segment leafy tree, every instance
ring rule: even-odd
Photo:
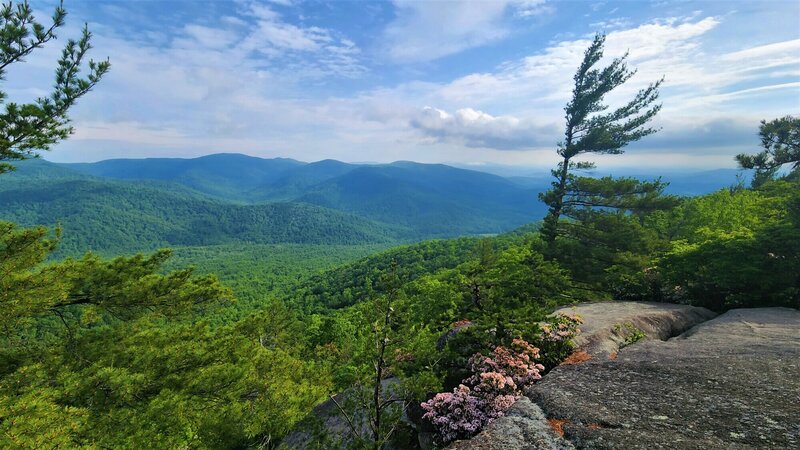
[[[47,150],[51,145],[69,136],[73,132],[67,112],[77,100],[91,90],[109,69],[109,61],[88,60],[88,74],[84,77],[80,76],[87,53],[91,48],[91,34],[85,26],[79,40],[68,40],[58,61],[53,89],[49,96],[37,98],[33,103],[18,104],[14,102],[6,103],[4,109],[0,114],[0,174],[12,170],[13,166],[5,161],[21,160],[37,156],[36,150]],[[56,8],[49,27],[37,22],[27,1],[16,3],[10,1],[0,7],[0,80],[4,78],[9,66],[21,61],[35,50],[56,37],[55,31],[65,23],[66,11],[61,5]],[[0,104],[6,101],[8,95],[0,90]]]
[[[667,300],[696,304],[720,311],[737,307],[800,306],[800,198],[797,181],[776,180],[766,183],[756,190],[721,191],[687,201],[672,220],[677,224],[675,238],[670,244],[670,249],[658,260],[658,269],[664,279],[663,294]]]
[[[542,316],[557,305],[572,302],[574,298],[570,290],[570,281],[567,272],[553,261],[546,261],[541,253],[537,252],[526,246],[515,246],[500,252],[495,261],[488,269],[486,277],[491,287],[487,293],[483,310],[479,314],[471,315],[475,322],[483,322],[492,327],[496,327],[498,336],[503,339],[503,344],[508,344],[512,338],[521,337],[529,338],[534,325],[530,322],[532,317]]]
[[[195,276],[189,268],[162,274],[162,265],[170,252],[102,260],[92,254],[45,265],[48,252],[56,243],[57,236],[50,236],[45,228],[23,229],[0,221],[0,363],[0,448],[39,448],[55,445],[67,448],[240,448],[260,445],[271,447],[330,390],[330,378],[322,365],[300,358],[300,323],[281,303],[271,302],[265,312],[224,327],[214,327],[199,319],[230,300],[230,292],[211,275]]]
[[[170,251],[104,260],[93,254],[57,262],[46,262],[59,242],[60,228],[51,234],[45,227],[25,228],[0,220],[0,448],[219,448],[272,447],[329,390],[329,376],[318,364],[300,359],[297,320],[279,305],[271,303],[270,311],[226,327],[214,328],[200,318],[231,299],[230,290],[220,285],[214,275],[196,276],[192,269],[161,271]],[[83,63],[90,48],[91,33],[85,28],[79,41],[68,41],[59,61],[53,93],[28,104],[8,103],[0,114],[0,173],[14,169],[9,162],[33,157],[72,132],[66,111],[108,72],[108,61]],[[28,3],[7,3],[0,8],[0,76],[13,64],[56,37],[54,31],[63,24],[66,12],[59,5],[49,29],[35,21]],[[85,64],[89,74],[82,79],[79,74]]]
[[[572,170],[591,169],[594,163],[573,160],[582,154],[620,154],[628,143],[636,141],[657,131],[646,126],[660,109],[660,105],[655,103],[663,79],[650,84],[625,105],[610,112],[605,112],[609,107],[602,102],[607,94],[627,81],[635,74],[635,70],[629,70],[626,64],[627,54],[614,60],[604,68],[594,68],[603,56],[605,35],[596,35],[574,77],[573,98],[565,107],[566,116],[565,142],[559,144],[558,153],[562,160],[552,174],[556,179],[552,184],[553,188],[539,197],[550,207],[542,231],[545,242],[552,246],[555,242],[558,232],[559,219],[568,203],[564,202],[569,193],[581,187],[574,185],[577,180],[570,176]]]
[[[368,304],[367,318],[371,325],[372,339],[367,340],[367,345],[373,347],[362,352],[372,369],[363,381],[363,386],[360,381],[349,395],[356,401],[348,405],[341,404],[334,395],[330,397],[347,423],[353,438],[352,443],[355,447],[371,448],[375,450],[382,449],[390,440],[400,424],[401,416],[408,403],[398,383],[387,383],[387,379],[393,374],[393,356],[400,349],[395,307],[400,295],[400,280],[398,276],[398,265],[396,261],[392,261],[386,273],[382,274],[380,281],[384,294],[377,297]]]
[[[9,222],[0,222],[0,270],[4,275],[0,281],[0,327],[11,333],[33,320],[49,315],[58,316],[67,327],[66,319],[70,316],[86,318],[83,314],[102,315],[121,320],[130,320],[156,311],[166,316],[175,316],[216,301],[230,298],[229,291],[219,285],[215,276],[193,277],[191,269],[178,270],[166,275],[159,275],[158,271],[171,252],[165,249],[148,256],[119,257],[106,262],[95,255],[88,254],[81,258],[48,265],[42,265],[58,240],[48,237],[46,228],[20,229]]]
[[[742,169],[755,169],[756,171],[752,184],[756,188],[772,178],[781,167],[788,164],[795,172],[800,166],[800,119],[790,115],[767,122],[762,119],[759,131],[762,146],[764,150],[754,155],[742,154],[737,155],[736,159]]]

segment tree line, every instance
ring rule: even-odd
[[[565,141],[557,149],[562,160],[554,171],[553,188],[541,197],[551,210],[540,231],[530,230],[498,237],[435,241],[398,249],[318,275],[283,293],[281,298],[263,298],[262,309],[230,323],[212,320],[236,299],[214,274],[198,274],[192,268],[164,270],[171,251],[106,259],[95,255],[47,261],[60,242],[60,230],[0,223],[0,446],[12,448],[276,448],[297,423],[320,432],[312,437],[319,446],[384,447],[389,441],[413,443],[414,431],[398,419],[404,414],[420,416],[419,426],[437,427],[423,417],[448,419],[450,401],[470,395],[461,386],[479,388],[481,380],[505,374],[521,383],[549,370],[572,351],[570,337],[578,320],[548,316],[554,308],[586,300],[638,299],[698,304],[718,310],[747,306],[800,306],[800,192],[798,188],[798,121],[790,116],[761,124],[762,152],[737,157],[742,166],[756,169],[753,187],[735,186],[706,196],[684,199],[664,195],[662,181],[577,176],[593,165],[574,159],[586,154],[619,154],[626,145],[656,131],[647,125],[660,109],[656,102],[661,81],[653,82],[622,107],[609,111],[602,99],[633,76],[622,57],[599,69],[605,37],[594,38],[574,78],[573,99],[567,104]],[[58,65],[52,94],[26,105],[7,103],[0,117],[0,171],[12,170],[12,162],[28,158],[70,135],[68,110],[109,71],[109,61],[86,61],[92,35],[85,28],[80,40],[67,42]],[[67,14],[59,5],[48,27],[36,21],[27,3],[7,4],[0,9],[0,73],[54,37]],[[352,424],[345,440],[312,426],[311,409],[340,391],[354,393],[335,410]],[[502,361],[524,365],[530,376],[507,372]],[[464,426],[455,436],[464,437],[478,430]],[[510,405],[506,394],[490,397],[503,400],[501,408]]]

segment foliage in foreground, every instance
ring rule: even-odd
[[[523,389],[542,377],[539,372],[544,370],[543,366],[535,361],[539,359],[539,349],[521,339],[513,339],[510,348],[498,346],[488,355],[477,353],[470,358],[471,375],[450,393],[440,393],[421,405],[425,412],[423,419],[430,421],[436,429],[440,443],[445,444],[456,439],[470,437],[492,421],[505,413],[522,394]]]
[[[552,208],[543,243],[537,235],[441,241],[401,249],[312,278],[286,297],[288,305],[307,314],[299,319],[278,301],[264,302],[262,312],[222,326],[217,308],[230,304],[232,294],[211,275],[197,276],[192,269],[163,270],[169,251],[106,260],[94,255],[47,263],[59,240],[44,228],[23,228],[0,221],[0,448],[272,448],[310,409],[332,393],[355,385],[372,394],[372,448],[380,448],[392,433],[383,412],[399,417],[397,409],[383,409],[382,383],[393,377],[402,385],[384,401],[421,402],[431,392],[455,390],[426,402],[428,418],[439,424],[441,441],[472,434],[511,405],[521,388],[542,375],[538,359],[551,367],[569,353],[576,320],[559,317],[540,324],[556,306],[598,296],[690,302],[721,310],[741,306],[800,305],[800,197],[796,171],[784,180],[762,183],[775,175],[777,164],[796,163],[797,120],[787,118],[761,126],[765,152],[739,161],[760,171],[756,190],[731,190],[681,202],[664,196],[661,182],[573,177],[568,171],[590,166],[570,159],[584,153],[619,153],[624,145],[653,132],[645,125],[657,112],[658,81],[639,93],[627,106],[604,115],[601,97],[631,76],[620,59],[601,72],[591,68],[601,57],[603,40],[597,38],[575,78],[575,96],[568,108],[567,138],[553,193],[543,197]],[[90,34],[86,30],[80,40],[68,42],[57,69],[53,94],[26,105],[7,103],[0,116],[0,173],[12,169],[8,162],[29,158],[70,134],[67,110],[105,74],[109,64],[89,62],[87,78],[77,76],[89,47]],[[28,4],[7,4],[0,11],[4,32],[0,38],[0,68],[16,62],[53,38],[66,13],[59,6],[49,29],[35,22]],[[231,208],[223,224],[234,233],[263,238],[261,231],[238,227],[240,214],[258,214],[267,227],[293,233],[286,210],[273,215],[246,208]],[[312,209],[303,207],[318,242],[347,235],[346,220],[324,220]],[[210,213],[174,232],[199,229],[218,236],[219,214]],[[166,221],[128,217],[143,233],[120,237],[140,241],[149,227]],[[375,283],[396,255],[398,266],[391,283]],[[190,217],[215,205],[203,202],[187,209]],[[16,209],[33,223],[41,223],[31,210]],[[164,201],[152,201],[153,210],[163,209]]]
[[[136,448],[233,448],[271,441],[280,437],[328,392],[329,379],[317,364],[299,358],[299,324],[289,311],[274,303],[269,311],[227,327],[212,329],[202,321],[188,323],[179,319],[197,318],[230,300],[230,292],[212,276],[196,276],[188,269],[159,274],[167,252],[104,260],[89,254],[80,259],[48,264],[44,262],[55,243],[43,228],[28,230],[0,222],[0,291],[2,342],[0,364],[0,447],[33,449],[41,446]]]
[[[733,308],[775,306],[800,307],[800,187],[797,181],[773,181],[756,190],[722,191],[688,201],[676,211],[675,236],[671,243],[671,249],[658,260],[658,271],[652,274],[661,288],[655,295],[667,300],[702,305],[718,311]]]
[[[91,47],[91,34],[86,26],[78,40],[68,39],[57,63],[54,86],[48,96],[41,97],[30,103],[20,104],[13,102],[5,103],[0,115],[0,174],[14,170],[14,166],[6,161],[16,161],[38,156],[36,151],[46,150],[52,145],[68,137],[73,131],[68,114],[69,109],[76,104],[77,100],[90,91],[110,69],[109,61],[84,61]],[[0,6],[0,80],[4,79],[8,66],[22,61],[34,51],[55,38],[57,29],[64,25],[67,12],[61,5],[54,10],[51,25],[47,26],[37,21],[29,4],[25,1],[17,3],[10,1]],[[7,93],[0,91],[0,103],[7,99]],[[88,74],[84,77],[79,76],[81,71],[88,69]]]
[[[594,163],[585,161],[574,161],[578,156],[596,154],[620,154],[628,143],[637,141],[657,131],[647,125],[661,109],[661,104],[655,104],[663,78],[648,85],[622,106],[610,111],[604,101],[607,95],[628,81],[637,71],[627,68],[627,54],[613,60],[604,68],[595,67],[603,58],[606,35],[598,34],[584,53],[584,57],[574,76],[574,86],[571,99],[565,107],[566,126],[564,142],[559,144],[557,152],[561,160],[552,173],[555,179],[552,183],[552,189],[540,195],[540,199],[550,208],[542,229],[543,238],[548,247],[548,254],[552,257],[556,252],[553,247],[559,232],[561,215],[576,205],[570,205],[569,197],[583,197],[582,183],[593,182],[590,178],[576,176],[571,172],[594,168]],[[591,203],[578,205],[605,208],[615,208],[615,204],[606,202]],[[611,191],[603,197],[612,197],[620,194]],[[609,179],[606,186],[617,187]],[[629,190],[621,193],[630,194]]]
[[[772,179],[783,166],[788,165],[793,172],[794,177],[800,174],[798,170],[800,166],[800,117],[786,116],[768,122],[762,119],[759,131],[763,150],[755,154],[740,154],[735,157],[741,168],[750,169],[755,169],[755,175],[753,179],[753,186],[758,187]]]

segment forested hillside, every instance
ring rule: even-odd
[[[60,254],[76,255],[92,250],[111,255],[123,252],[148,251],[167,246],[207,245],[233,243],[255,243],[361,244],[396,241],[403,238],[405,230],[333,210],[306,204],[285,202],[255,205],[242,205],[223,202],[200,196],[186,188],[170,185],[154,185],[118,181],[74,175],[46,162],[32,161],[21,165],[19,172],[8,176],[0,184],[0,212],[5,218],[26,225],[46,224],[50,226],[61,225],[65,236],[59,247]]]
[[[444,166],[403,163],[381,166],[357,166],[331,161],[307,164],[286,160],[265,160],[237,155],[214,155],[196,160],[166,160],[164,169],[150,170],[159,160],[121,160],[82,165],[62,165],[41,161],[25,161],[0,184],[0,214],[27,225],[61,223],[67,232],[59,254],[76,254],[89,249],[113,254],[122,251],[152,250],[161,246],[207,245],[237,242],[270,243],[346,243],[397,242],[470,234],[494,234],[512,229],[536,217],[535,191],[518,186],[502,177]]]
[[[117,160],[65,166],[34,159],[73,133],[69,111],[102,80],[111,67],[108,60],[87,60],[93,37],[86,26],[78,38],[65,41],[50,92],[18,104],[0,95],[0,224],[0,448],[131,449],[431,449],[472,437],[505,414],[544,376],[560,365],[587,361],[574,344],[583,319],[557,309],[578,303],[629,300],[697,305],[716,311],[757,307],[800,308],[800,118],[788,116],[760,122],[761,149],[735,157],[753,176],[700,195],[685,196],[669,191],[668,178],[598,175],[592,157],[622,154],[628,145],[661,131],[651,126],[661,109],[659,94],[664,78],[649,79],[638,90],[620,89],[637,71],[628,67],[628,52],[610,60],[604,57],[606,35],[596,34],[584,52],[565,109],[564,140],[553,147],[557,162],[547,185],[446,166],[405,162],[361,166],[329,160],[308,164],[289,159],[268,160],[229,154],[190,159]],[[67,13],[58,3],[48,24],[39,23],[27,2],[0,4],[0,77],[57,36]],[[678,353],[673,370],[725,401],[716,380],[685,372]],[[277,30],[278,14],[258,3],[251,12],[265,29]],[[627,322],[615,331],[627,346],[648,336]],[[316,27],[306,29],[316,44],[338,42],[337,35]],[[583,424],[592,431],[628,429],[626,422]],[[549,422],[555,432],[569,430],[569,420],[558,415]],[[506,124],[526,123],[481,113],[481,121]],[[353,54],[354,42],[344,40],[338,56]],[[658,410],[675,411],[668,394]],[[660,426],[665,422],[648,410],[642,413]],[[753,371],[739,375],[761,382]],[[194,27],[196,36],[213,29]],[[654,370],[646,353],[645,370]]]
[[[401,162],[385,165],[357,165],[328,160],[309,164],[287,159],[262,159],[233,154],[221,154],[192,159],[111,160],[84,164],[56,164],[38,160],[21,162],[17,170],[0,183],[0,214],[26,225],[61,223],[65,233],[58,255],[75,255],[91,249],[106,254],[154,249],[167,246],[212,245],[231,243],[312,243],[353,244],[384,242],[404,242],[441,237],[502,233],[545,216],[546,207],[534,198],[548,186],[539,179],[508,179],[494,175],[446,166]],[[667,191],[696,194],[735,184],[737,178],[729,170],[706,176],[673,174],[665,178],[677,183]]]
[[[88,164],[70,164],[62,166],[90,174],[114,179],[167,181],[213,196],[235,202],[258,203],[277,201],[289,201],[313,204],[358,215],[374,221],[403,226],[416,238],[444,237],[462,234],[483,234],[507,231],[544,215],[544,209],[534,200],[537,190],[519,185],[496,175],[446,166],[401,162],[384,165],[349,164],[331,160],[326,160],[307,164],[285,159],[263,159],[231,154],[221,154],[192,159],[111,160]]]
[[[192,266],[198,274],[214,274],[236,295],[236,302],[213,315],[214,323],[231,323],[265,307],[273,298],[283,298],[300,286],[308,286],[315,283],[308,281],[311,276],[328,277],[323,272],[345,266],[352,261],[359,260],[358,266],[366,265],[365,257],[378,253],[396,245],[391,243],[345,245],[327,244],[294,244],[290,243],[274,244],[237,243],[207,246],[174,247],[172,257],[164,264],[164,272]],[[363,279],[355,276],[354,280]]]
[[[63,164],[64,167],[80,172],[101,177],[125,180],[153,180],[174,182],[205,194],[228,200],[246,200],[246,193],[262,184],[275,182],[291,169],[301,167],[304,163],[286,158],[265,159],[236,154],[217,154],[191,159],[163,158],[107,160],[95,163],[85,163]]]

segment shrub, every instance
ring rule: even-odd
[[[545,323],[540,325],[541,333],[540,338],[535,341],[535,343],[541,351],[543,355],[541,361],[545,367],[552,368],[556,366],[571,354],[575,348],[574,341],[575,336],[580,333],[579,325],[583,323],[582,318],[576,314],[571,315],[560,313],[549,317]]]
[[[543,366],[535,362],[540,356],[538,348],[521,339],[513,339],[510,349],[502,346],[497,346],[489,357],[478,353],[471,358],[470,365],[474,374],[467,381],[475,385],[480,385],[483,375],[490,374],[501,374],[509,379],[514,388],[527,386],[541,378],[540,371],[544,370]]]
[[[473,374],[450,393],[440,393],[430,400],[420,405],[425,411],[423,418],[429,420],[436,429],[439,441],[444,444],[460,438],[469,438],[494,419],[503,415],[521,395],[522,390],[540,378],[544,367],[535,361],[539,358],[539,349],[521,339],[513,339],[510,348],[498,346],[487,356],[477,352],[471,357],[469,363]]]
[[[421,404],[422,408],[426,411],[422,418],[429,420],[437,430],[438,438],[443,444],[457,439],[472,436],[491,421],[490,414],[491,409],[487,407],[485,400],[477,395],[467,386],[461,384],[450,393],[440,393],[430,400]]]

